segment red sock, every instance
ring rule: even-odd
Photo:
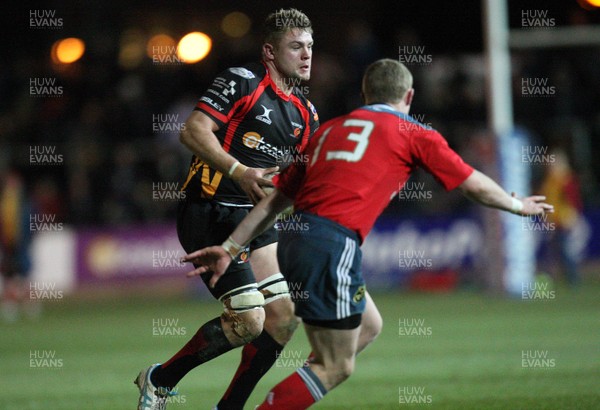
[[[309,367],[305,367],[299,369],[272,389],[268,394],[266,400],[256,409],[261,410],[274,410],[278,409],[285,410],[304,410],[322,398],[326,392],[325,388]]]

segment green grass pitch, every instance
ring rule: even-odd
[[[357,360],[356,371],[350,379],[329,394],[315,408],[330,409],[600,409],[600,286],[591,286],[575,290],[557,288],[554,299],[523,301],[466,292],[437,295],[398,293],[374,294],[374,299],[384,318],[384,333]],[[40,409],[135,409],[137,393],[133,380],[141,368],[167,359],[188,340],[200,324],[221,312],[217,302],[180,298],[161,299],[134,296],[127,299],[85,301],[66,298],[45,303],[42,318],[36,322],[24,321],[9,325],[0,323],[0,409],[15,410]],[[236,367],[241,351],[235,350],[192,371],[179,385],[179,396],[167,407],[173,410],[208,409],[218,401]],[[299,329],[284,355],[261,381],[248,403],[248,410],[261,402],[269,388],[294,370],[294,366],[310,352],[303,331]],[[161,335],[154,335],[153,320],[162,320]],[[185,333],[185,336],[163,333]]]

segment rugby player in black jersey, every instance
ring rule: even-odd
[[[270,178],[284,167],[285,159],[299,154],[319,125],[317,112],[297,86],[310,78],[313,39],[311,23],[306,15],[295,9],[283,9],[270,14],[265,22],[265,33],[261,62],[229,68],[219,74],[197,103],[181,135],[181,141],[193,154],[189,172],[184,182],[186,200],[179,205],[177,225],[178,236],[186,252],[223,243],[252,208],[273,185]],[[270,368],[297,327],[297,323],[287,284],[280,272],[276,254],[277,230],[271,228],[247,246],[214,288],[209,288],[213,296],[223,303],[224,313],[203,325],[186,345],[165,363],[153,365],[141,371],[135,381],[141,391],[137,409],[164,409],[178,382],[192,369],[236,347],[244,345],[241,363],[228,389],[218,404],[217,409],[241,409],[258,381]],[[208,286],[212,274],[208,272],[201,277]]]

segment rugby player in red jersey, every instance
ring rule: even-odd
[[[297,219],[307,228],[302,231],[282,231],[279,238],[278,259],[287,282],[300,284],[299,289],[308,294],[308,298],[295,301],[296,314],[302,318],[313,353],[313,360],[273,388],[258,409],[305,409],[349,377],[354,368],[356,353],[365,346],[360,332],[370,318],[366,313],[372,308],[365,300],[365,285],[360,268],[361,255],[360,246],[380,214],[417,166],[432,174],[448,190],[459,189],[469,198],[487,206],[521,215],[535,215],[553,211],[553,207],[543,202],[545,197],[535,196],[519,199],[508,194],[490,178],[465,163],[438,132],[420,124],[408,115],[414,92],[411,72],[396,60],[385,59],[377,61],[368,67],[363,78],[362,89],[366,105],[322,125],[306,148],[307,161],[295,163],[283,172],[276,184],[277,189],[255,207],[223,244],[194,252],[183,259],[198,266],[189,276],[215,271],[209,283],[214,286],[231,261],[250,240],[272,225],[278,213],[293,203]]]
[[[297,85],[310,78],[313,39],[311,23],[306,15],[295,9],[281,9],[268,16],[265,22],[265,37],[262,49],[262,61],[228,69],[218,75],[199,101],[186,123],[180,141],[194,153],[184,187],[187,196],[178,209],[177,229],[180,242],[187,252],[203,247],[222,243],[250,210],[265,195],[264,189],[273,185],[268,176],[284,166],[287,158],[301,152],[318,126],[318,117],[314,108]],[[139,374],[135,381],[140,391],[138,410],[163,409],[178,382],[192,369],[238,346],[245,345],[240,365],[228,389],[218,404],[218,409],[241,409],[258,381],[271,367],[296,328],[298,323],[287,285],[276,262],[277,232],[273,227],[243,248],[217,286],[210,289],[213,296],[223,303],[224,313],[203,325],[185,346],[166,362],[150,366]],[[207,284],[213,274],[207,271],[201,277]]]

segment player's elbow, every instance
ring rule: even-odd
[[[202,158],[210,152],[213,145],[213,138],[214,140],[214,144],[219,144],[211,129],[210,125],[197,119],[188,119],[183,130],[180,132],[179,139],[182,144],[191,151]]]
[[[184,128],[181,131],[179,135],[179,140],[181,144],[189,148],[191,145],[192,137],[188,123],[186,123]]]

